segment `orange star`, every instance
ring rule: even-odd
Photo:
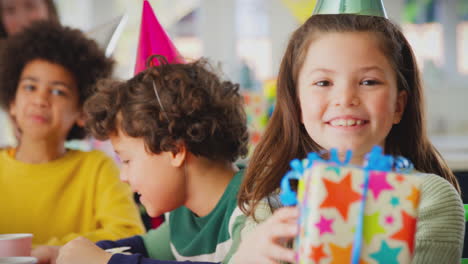
[[[349,206],[354,202],[361,200],[361,195],[353,190],[351,187],[351,171],[338,183],[336,183],[326,179],[323,179],[325,185],[328,193],[326,198],[319,207],[321,208],[334,207],[338,210],[345,220],[347,220]]]
[[[313,261],[318,264],[322,258],[327,257],[327,256],[323,250],[323,244],[318,247],[315,247],[311,246],[311,253],[309,257],[309,259],[315,260]]]
[[[403,183],[404,179],[404,176],[400,174],[398,174],[397,176],[396,174],[396,179],[399,183]]]
[[[349,263],[351,262],[352,254],[352,244],[351,244],[347,247],[343,248],[336,245],[332,243],[329,244],[330,247],[332,259],[330,263],[331,264],[338,264]],[[368,263],[361,259],[359,264],[366,264]]]
[[[396,233],[391,236],[392,239],[400,240],[406,242],[410,251],[410,253],[413,253],[414,247],[414,240],[416,228],[416,218],[413,217],[409,215],[405,212],[401,210],[402,220],[402,228]]]
[[[416,187],[412,186],[412,191],[410,195],[405,198],[411,202],[412,202],[414,208],[416,209],[418,205],[419,201],[419,191]]]

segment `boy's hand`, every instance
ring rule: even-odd
[[[294,207],[280,208],[268,219],[263,223],[259,224],[254,231],[247,235],[242,241],[237,252],[233,257],[233,262],[236,264],[263,263],[267,264],[276,263],[283,261],[294,263],[296,258],[294,250],[286,248],[281,244],[284,242],[289,241],[297,235],[298,231],[297,220],[299,213],[298,209]]]
[[[37,258],[38,260],[38,264],[54,264],[56,263],[56,259],[58,255],[59,249],[60,251],[60,246],[39,246],[32,250],[31,254],[32,256]]]
[[[84,264],[82,263],[91,264],[107,264],[110,259],[112,255],[97,247],[94,243],[87,239],[82,237],[79,237],[69,242],[60,249],[59,254],[57,260],[57,264]]]

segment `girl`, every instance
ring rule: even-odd
[[[0,47],[1,45],[1,41],[21,31],[33,22],[39,20],[43,20],[52,21],[59,24],[59,19],[56,7],[53,0],[0,0]],[[13,125],[9,117],[4,111],[0,110],[0,123],[3,125],[0,129],[0,146],[14,144],[15,140],[14,138]]]
[[[423,92],[416,61],[410,46],[400,30],[386,18],[360,15],[341,14],[337,15],[314,15],[293,33],[282,62],[278,78],[278,92],[276,108],[262,141],[257,147],[250,162],[240,193],[239,204],[251,219],[250,225],[255,226],[255,220],[263,221],[275,207],[270,201],[275,195],[281,179],[289,168],[289,161],[295,158],[303,158],[310,152],[338,148],[341,153],[350,148],[354,153],[353,164],[362,165],[364,156],[375,144],[383,146],[387,154],[405,156],[413,162],[417,171],[427,174],[422,190],[417,228],[415,256],[412,263],[456,263],[460,262],[464,231],[463,207],[460,199],[458,183],[442,158],[429,141],[426,134],[423,101]],[[272,217],[256,228],[254,232],[245,237],[234,259],[236,263],[276,263],[280,261],[294,261],[294,250],[282,247],[279,241],[293,238],[297,233],[296,223],[298,212],[293,208],[283,208],[275,212]]]
[[[53,0],[0,0],[0,38],[5,38],[8,36],[18,33],[33,22],[39,20],[45,20],[59,23],[59,19],[56,7]]]
[[[121,179],[129,183],[135,191],[141,194],[141,201],[150,216],[156,216],[169,212],[167,219],[161,226],[142,236],[136,236],[117,241],[102,241],[97,244],[102,248],[129,246],[133,255],[109,254],[85,239],[78,239],[70,242],[61,249],[57,261],[64,264],[83,263],[146,263],[175,263],[167,260],[188,261],[210,261],[215,262],[228,261],[238,244],[237,229],[242,227],[246,218],[237,206],[237,196],[243,173],[232,163],[240,157],[246,155],[248,138],[246,120],[238,85],[221,79],[208,68],[204,60],[186,64],[169,64],[161,58],[162,65],[149,68],[128,81],[113,83],[101,83],[97,92],[86,102],[85,109],[88,117],[87,126],[95,137],[101,139],[110,139],[115,151],[123,162]]]

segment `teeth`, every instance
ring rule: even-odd
[[[364,121],[363,120],[349,119],[335,119],[330,122],[331,125],[336,126],[351,126],[360,125],[364,123]]]

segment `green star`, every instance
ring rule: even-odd
[[[372,240],[375,235],[380,234],[385,234],[385,229],[380,225],[379,220],[380,216],[380,212],[377,212],[371,215],[365,215],[364,218],[364,230],[363,234],[366,244],[369,244]]]

